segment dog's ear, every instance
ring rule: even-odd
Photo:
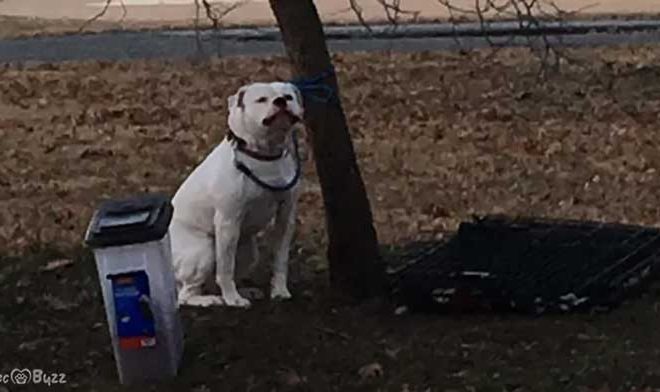
[[[228,98],[228,105],[230,109],[237,107],[243,109],[244,109],[244,98],[247,87],[244,86],[239,89],[237,93],[233,95]]]

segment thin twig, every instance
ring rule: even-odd
[[[350,8],[356,16],[358,20],[359,23],[364,27],[365,27],[369,34],[373,34],[373,31],[371,27],[364,18],[363,13],[362,7],[358,4],[357,0],[349,0],[350,6]]]
[[[119,22],[122,23],[125,19],[128,13],[128,10],[124,1],[125,0],[119,0],[121,8],[122,8],[122,17],[121,17]]]
[[[406,16],[410,16],[408,21],[412,22],[416,22],[420,15],[420,11],[406,10],[401,7],[401,0],[376,0],[378,4],[382,7],[389,24],[395,29],[401,24],[402,17]],[[358,0],[349,0],[349,10],[353,12],[361,25],[366,28],[369,33],[373,33],[372,29],[364,16],[362,7],[358,4]]]
[[[200,21],[201,9],[203,8],[207,19],[211,21],[214,30],[218,31],[222,26],[223,19],[229,14],[248,2],[250,0],[244,0],[238,1],[226,6],[220,7],[215,7],[207,0],[195,0],[196,13],[194,26],[195,28],[196,43],[199,53],[203,53],[203,48],[200,29]],[[221,48],[221,41],[218,35],[218,45],[217,52],[220,56]]]
[[[112,4],[113,0],[106,0],[104,4],[102,9],[95,15],[91,18],[87,20],[83,24],[76,33],[81,33],[90,25],[94,22],[101,18],[106,14],[109,9],[110,5]],[[123,21],[127,14],[127,9],[123,0],[118,0],[121,6],[123,11],[123,15],[121,21]]]
[[[222,19],[226,17],[230,13],[234,11],[240,7],[246,4],[249,0],[244,0],[235,2],[226,6],[220,7],[213,7],[209,2],[209,0],[201,0],[205,10],[207,18],[212,22],[215,29],[219,28],[222,22]]]
[[[390,24],[391,24],[396,28],[400,23],[401,16],[407,15],[411,16],[410,21],[415,22],[419,19],[420,11],[405,10],[401,6],[401,0],[389,0],[390,2],[388,4],[388,0],[376,0],[383,8],[386,14],[386,16]]]
[[[203,52],[203,48],[201,39],[201,35],[199,26],[201,11],[201,6],[199,0],[195,0],[195,16],[194,25],[196,44],[198,52],[198,54],[202,54]]]
[[[320,327],[316,327],[317,330],[325,334],[342,338],[342,339],[347,341],[351,340],[351,336],[347,334],[327,327],[322,327],[318,326]]]
[[[436,0],[449,11],[451,24],[456,24],[458,15],[477,20],[484,38],[489,45],[496,50],[502,49],[500,45],[495,44],[489,33],[490,24],[492,20],[513,20],[517,22],[520,34],[511,34],[509,42],[513,41],[517,35],[523,35],[528,47],[540,61],[541,65],[540,73],[545,74],[549,69],[558,70],[562,60],[568,59],[562,48],[562,41],[560,36],[558,41],[546,34],[539,34],[543,22],[548,21],[563,23],[567,17],[574,15],[591,6],[584,7],[578,10],[569,12],[562,9],[552,0],[474,0],[474,6],[470,8],[453,4],[453,0]]]
[[[449,8],[448,7],[449,17],[449,21],[452,27],[452,36],[455,43],[459,49],[460,53],[463,54],[467,54],[467,52],[462,44],[462,42],[460,41],[456,27],[456,23],[457,23],[453,9]]]

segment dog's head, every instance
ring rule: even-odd
[[[290,83],[278,82],[271,83],[255,83],[241,87],[237,93],[228,98],[229,113],[228,124],[231,130],[238,136],[249,140],[266,141],[271,144],[283,143],[289,131],[302,120],[304,113],[302,98],[298,89]]]

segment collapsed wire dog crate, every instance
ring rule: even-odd
[[[657,272],[660,264],[660,229],[639,226],[585,221],[532,218],[512,218],[504,216],[484,216],[461,224],[457,233],[443,241],[412,244],[397,257],[406,264],[393,274],[396,289],[401,301],[411,309],[447,312],[483,309],[515,311],[534,314],[549,312],[561,312],[611,309],[646,286]]]

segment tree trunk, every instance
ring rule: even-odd
[[[305,99],[305,119],[309,130],[326,213],[326,225],[329,243],[327,254],[329,262],[331,283],[334,288],[358,298],[364,298],[377,294],[384,287],[383,269],[379,253],[377,235],[373,225],[372,215],[364,184],[356,160],[354,150],[339,96],[337,78],[333,74],[319,82],[331,88],[334,93],[333,100],[329,102],[319,102],[313,99]],[[320,19],[316,8],[312,0],[270,0],[270,4],[279,25],[285,47],[296,78],[313,78],[330,69],[332,65]]]

